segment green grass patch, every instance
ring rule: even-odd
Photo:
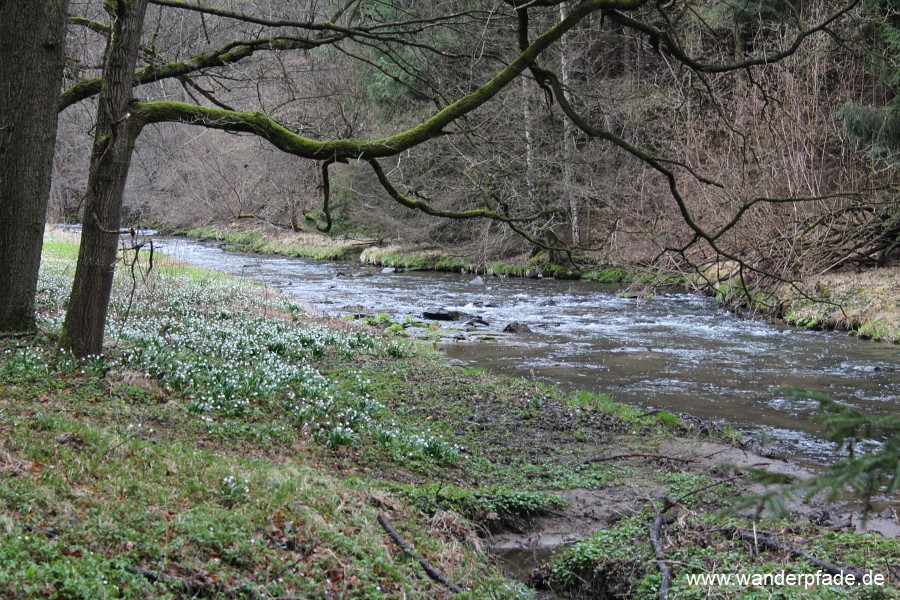
[[[616,402],[607,394],[599,393],[588,390],[577,390],[567,400],[568,404],[575,407],[586,409],[595,409],[614,416],[625,422],[637,423],[646,412],[638,408]]]
[[[249,229],[233,229],[217,227],[198,227],[177,232],[178,234],[204,241],[219,241],[227,251],[257,253],[318,260],[358,260],[360,249],[355,243],[341,241],[304,231],[293,235],[281,232],[277,235],[269,235],[264,231]]]
[[[343,368],[331,378],[322,373],[324,364],[352,365],[412,356],[412,349],[366,331],[308,323],[289,299],[268,296],[257,286],[158,259],[157,269],[137,286],[132,310],[126,311],[132,284],[126,272],[117,275],[107,337],[110,343],[102,359],[79,361],[57,352],[53,343],[71,279],[72,240],[59,239],[50,245],[42,269],[38,305],[43,335],[24,344],[15,339],[0,340],[0,432],[4,440],[0,458],[0,594],[3,598],[61,597],[70,598],[220,596],[263,597],[275,596],[434,597],[442,587],[421,575],[419,563],[398,551],[375,519],[387,497],[398,529],[431,562],[479,596],[522,597],[522,585],[507,580],[470,546],[431,528],[428,515],[378,484],[376,478],[351,478],[342,470],[395,462],[429,474],[463,461],[460,447],[423,419],[395,421],[358,368]]]
[[[555,495],[539,492],[518,491],[499,486],[476,490],[450,485],[434,483],[422,486],[398,486],[398,493],[408,499],[423,511],[429,514],[433,514],[443,510],[452,510],[475,522],[494,528],[512,523],[519,523],[546,511],[566,507],[563,499]]]

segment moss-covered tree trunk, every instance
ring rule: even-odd
[[[57,127],[57,108],[63,71],[66,14],[68,0],[22,1],[0,1],[0,332],[26,331],[35,327],[34,304],[50,186]]]
[[[85,198],[82,236],[73,286],[61,341],[62,347],[78,356],[100,355],[113,280],[124,191],[135,141],[140,127],[129,111],[132,99],[133,75],[138,54],[147,0],[107,0],[104,4],[113,20],[103,61],[103,87],[98,99],[98,111],[95,137],[92,151],[87,193]]]

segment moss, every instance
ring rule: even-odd
[[[592,269],[582,274],[583,278],[601,283],[628,283],[636,280],[635,274],[622,267],[609,267],[601,269]]]
[[[225,250],[240,252],[249,252],[319,260],[353,260],[359,258],[360,248],[347,242],[340,242],[326,236],[307,232],[293,233],[279,232],[275,235],[255,229],[239,229],[211,226],[209,227],[198,227],[175,231],[174,235],[182,235],[203,241],[213,240],[226,243]]]
[[[408,269],[427,270],[449,272],[473,272],[477,270],[473,263],[465,258],[451,256],[438,251],[431,250],[419,251],[398,247],[370,247],[361,253],[360,258],[363,263],[379,266]]]
[[[490,275],[504,277],[525,278],[530,267],[525,265],[509,264],[505,264],[497,262],[492,262],[487,265],[486,273]]]
[[[576,267],[555,264],[545,265],[543,271],[545,276],[547,276],[562,280],[577,280],[582,278],[582,271]]]

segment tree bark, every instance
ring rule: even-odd
[[[562,154],[563,182],[563,192],[567,199],[570,215],[570,222],[571,242],[574,247],[580,245],[581,239],[581,233],[579,219],[581,203],[575,192],[573,183],[574,175],[573,163],[575,152],[575,146],[574,129],[572,123],[569,119],[563,119],[563,150]],[[568,91],[570,80],[570,50],[568,42],[568,35],[563,35],[560,39],[560,68],[561,82],[565,91],[565,99],[571,103],[573,99]],[[567,17],[568,11],[565,1],[559,4],[559,17],[561,21]]]
[[[57,107],[62,80],[67,0],[47,0],[43,2],[23,1],[0,1],[0,134],[0,332],[27,331],[35,327],[35,299],[57,131]]]
[[[535,198],[535,191],[534,174],[535,170],[534,133],[534,117],[531,108],[531,81],[525,77],[520,78],[523,103],[523,115],[525,126],[524,132],[525,144],[525,167],[526,187],[528,195],[528,201],[529,211],[534,206]]]
[[[83,230],[73,286],[60,345],[77,356],[100,355],[116,262],[121,207],[135,141],[141,126],[128,110],[132,101],[132,84],[148,0],[117,0],[104,3],[113,21],[104,56],[103,69],[104,86],[98,98],[98,114],[84,207]]]

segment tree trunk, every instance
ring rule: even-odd
[[[66,15],[68,0],[0,1],[0,134],[0,332],[26,331],[35,328],[34,305],[52,171],[54,147],[57,130],[57,111],[63,71]]]
[[[118,0],[105,2],[113,21],[104,56],[103,71],[103,88],[99,96],[97,122],[84,207],[83,230],[73,286],[61,340],[61,346],[77,356],[100,355],[116,262],[121,207],[135,141],[141,126],[128,112],[132,97],[133,75],[138,54],[147,0]]]
[[[525,141],[525,167],[526,187],[528,195],[528,204],[529,210],[533,210],[535,200],[534,165],[535,161],[534,144],[534,119],[531,107],[531,83],[529,79],[525,77],[520,78],[523,102],[523,114],[525,125],[524,135]]]
[[[571,241],[573,246],[580,246],[581,236],[579,219],[580,207],[580,201],[575,192],[573,182],[574,177],[572,162],[574,161],[575,147],[574,127],[568,118],[563,118],[563,154],[562,158],[563,178],[563,192],[569,204]],[[567,34],[560,38],[560,67],[561,81],[567,101],[571,103],[573,99],[568,90],[570,79],[570,60],[568,38]],[[559,4],[559,20],[564,20],[567,15],[566,2]]]

